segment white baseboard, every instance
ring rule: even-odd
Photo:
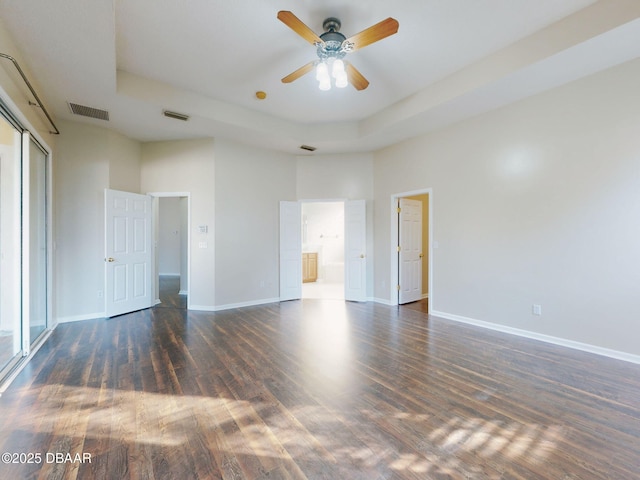
[[[180,273],[160,273],[157,275],[162,276],[179,277],[180,277]]]
[[[281,300],[278,298],[270,298],[266,299],[261,299],[252,301],[221,305],[212,306],[194,305],[189,305],[189,310],[208,311],[213,311],[213,312],[226,310],[245,307],[254,306],[272,303],[276,303]]]
[[[398,304],[393,302],[387,299],[385,299],[374,297],[375,298],[371,298],[371,301],[389,306],[394,306]]]
[[[430,315],[458,322],[472,325],[492,330],[497,331],[561,346],[604,356],[637,364],[640,364],[640,355],[633,354],[566,339],[530,331],[502,325],[448,313],[439,311],[432,311]]]
[[[212,312],[216,311],[217,307],[216,306],[202,305],[193,305],[193,304],[188,306],[188,310]]]
[[[188,295],[188,290],[180,290],[178,294],[181,295]]]
[[[57,323],[67,323],[86,320],[105,318],[105,312],[98,312],[96,313],[75,316],[59,317],[57,319]]]

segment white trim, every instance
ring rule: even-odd
[[[428,215],[429,227],[428,250],[428,285],[431,299],[428,305],[428,314],[432,313],[434,287],[433,276],[433,267],[434,263],[433,258],[433,192],[433,188],[415,190],[392,194],[390,198],[390,279],[389,283],[390,295],[390,305],[398,305],[398,294],[397,287],[399,274],[397,261],[398,231],[398,222],[397,203],[400,198],[426,194],[429,196],[429,204]]]
[[[213,312],[217,311],[217,307],[216,306],[202,305],[193,305],[193,304],[188,307],[188,310],[199,311]]]
[[[152,196],[157,197],[188,197],[191,195],[190,192],[149,192],[146,194]]]
[[[273,298],[261,299],[257,300],[244,302],[233,304],[220,305],[215,307],[215,311],[219,311],[245,307],[261,305],[280,302],[280,300],[277,296]]]
[[[34,345],[27,357],[22,360],[10,374],[8,377],[6,377],[0,386],[0,398],[12,382],[20,373],[26,366],[33,357],[44,344],[51,334],[55,328],[55,325],[54,327],[45,331],[41,338],[36,345]]]
[[[68,323],[80,321],[97,319],[101,319],[105,318],[106,312],[98,312],[96,313],[88,314],[72,316],[62,317],[57,317],[57,323]]]
[[[389,306],[393,306],[397,305],[397,303],[395,304],[391,301],[387,299],[385,299],[375,297],[370,299],[370,301],[371,301],[385,305]]]
[[[30,175],[31,167],[30,136],[29,131],[23,131],[21,135],[22,150],[21,155],[21,177],[20,192],[22,205],[20,215],[21,230],[22,234],[20,243],[21,259],[21,297],[22,301],[21,306],[21,321],[22,343],[21,348],[23,356],[28,356],[30,352],[30,328],[31,284],[30,278],[31,270],[31,211],[30,207],[31,193]]]
[[[180,290],[178,294],[181,295],[188,295],[188,290]]]
[[[512,327],[475,319],[439,311],[432,311],[430,315],[450,320],[513,335],[544,342],[573,349],[591,353],[632,363],[640,364],[640,355],[633,354],[566,339]]]
[[[153,225],[152,229],[154,254],[152,259],[153,267],[154,285],[153,289],[155,294],[159,295],[158,279],[160,274],[156,272],[158,249],[157,251],[158,237],[157,223],[158,221],[158,204],[159,198],[165,197],[183,198],[187,198],[187,277],[187,283],[189,288],[191,288],[192,277],[191,274],[191,250],[192,246],[191,223],[191,192],[148,192],[147,195],[153,197],[152,207],[153,211],[152,216],[152,221]],[[187,296],[187,310],[201,310],[191,305],[191,296]]]
[[[214,312],[232,309],[261,305],[280,302],[280,299],[278,297],[274,298],[262,299],[244,302],[232,304],[219,305],[215,306],[193,305],[188,310],[206,311]]]

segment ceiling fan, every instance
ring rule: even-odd
[[[399,27],[398,21],[390,17],[348,38],[339,31],[341,26],[340,20],[334,17],[327,18],[323,23],[324,32],[319,36],[300,20],[291,11],[279,11],[276,17],[307,41],[315,46],[318,59],[310,62],[281,79],[283,83],[290,83],[315,69],[320,90],[330,90],[333,77],[336,88],[344,88],[350,83],[358,90],[365,90],[370,82],[350,63],[342,60],[349,53],[362,48],[396,33]]]

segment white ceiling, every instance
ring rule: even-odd
[[[477,114],[640,56],[640,1],[631,0],[399,0],[394,2],[351,0],[314,2],[307,0],[57,0],[0,0],[0,17],[13,38],[19,52],[3,52],[19,57],[35,79],[45,104],[55,117],[105,126],[142,141],[206,137],[224,137],[299,154],[302,143],[318,147],[317,153],[369,151]],[[317,33],[322,33],[322,21],[331,15],[339,18],[348,37],[390,16],[400,21],[399,33],[349,55],[349,59],[371,83],[367,89],[359,92],[351,87],[321,93],[311,73],[288,85],[279,79],[315,58],[315,48],[275,18],[279,10],[290,10]],[[110,111],[109,122],[72,115],[67,101]],[[165,108],[192,116],[187,123],[169,119],[160,114]],[[258,89],[267,92],[266,100],[255,99]]]

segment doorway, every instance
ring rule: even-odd
[[[315,298],[344,300],[345,255],[344,202],[303,202],[301,210],[302,218],[302,252],[303,258],[302,272],[302,298]]]
[[[344,229],[343,233],[344,255],[343,267],[344,275],[344,300],[360,302],[367,301],[367,234],[366,225],[367,209],[365,200],[346,200],[338,202],[343,205],[343,221]],[[303,243],[302,210],[300,201],[280,201],[280,234],[279,243],[280,253],[279,257],[280,269],[280,301],[298,300],[302,298],[302,277],[303,273],[302,262]],[[307,240],[314,241],[307,232]]]
[[[164,307],[188,309],[189,303],[188,295],[190,282],[189,254],[190,236],[190,197],[188,193],[152,193],[154,216],[154,244],[155,248],[154,261],[154,279],[155,305]]]
[[[419,301],[428,302],[427,311],[430,312],[433,301],[432,268],[432,196],[431,189],[426,189],[396,194],[391,197],[391,283],[392,287],[391,298],[392,304],[402,304]]]

